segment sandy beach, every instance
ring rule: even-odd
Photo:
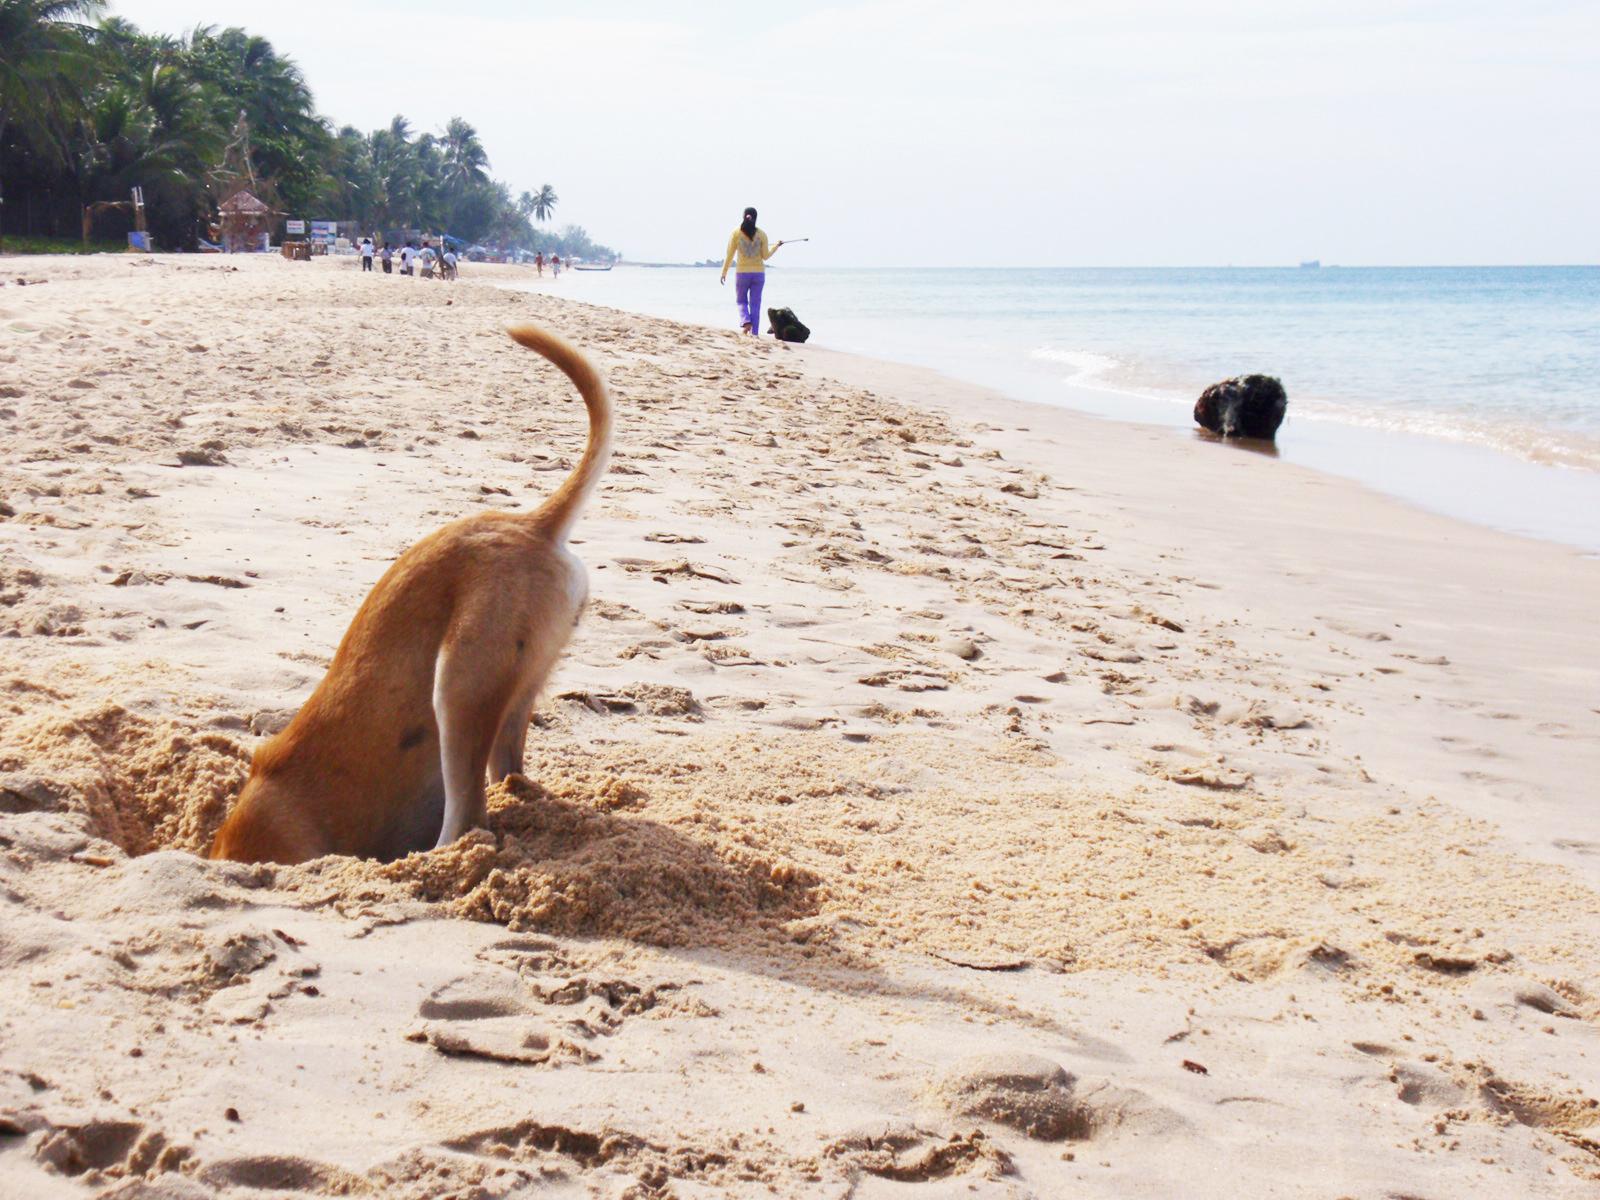
[[[0,1108],[0,1195],[474,1197],[1557,1197],[1594,1195],[1600,1171],[1600,559],[1433,515],[1339,478],[1185,435],[1036,407],[911,368],[573,303],[512,269],[465,264],[458,285],[360,273],[352,260],[103,256],[0,260]],[[318,680],[360,599],[401,550],[447,520],[489,508],[530,509],[560,482],[583,446],[582,408],[565,379],[503,334],[525,320],[554,327],[595,358],[618,404],[615,464],[573,540],[590,573],[591,603],[532,722],[527,772],[491,789],[491,826],[444,850],[387,864],[332,858],[288,869],[201,860],[263,737],[283,726]]]

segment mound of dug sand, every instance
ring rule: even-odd
[[[766,929],[816,911],[819,878],[773,857],[732,847],[713,847],[661,823],[637,815],[608,811],[626,789],[614,779],[603,779],[592,793],[558,796],[517,775],[490,790],[489,830],[473,832],[450,847],[383,866],[340,859],[321,878],[344,890],[371,876],[405,886],[415,898],[446,904],[452,915],[498,923],[512,930],[616,936],[658,945],[680,945],[694,932],[696,941],[719,940],[722,933]]]
[[[996,1122],[1042,1141],[1085,1140],[1128,1126],[1143,1132],[1171,1132],[1183,1126],[1180,1117],[1160,1108],[1139,1092],[1118,1087],[1105,1080],[1080,1080],[1046,1057],[1024,1054],[984,1054],[965,1059],[951,1067],[930,1089],[930,1097],[956,1115]]]

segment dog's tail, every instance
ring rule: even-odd
[[[558,367],[576,386],[586,405],[590,425],[587,443],[581,459],[572,473],[555,493],[532,515],[533,519],[547,525],[556,540],[564,540],[588,497],[605,471],[610,457],[612,429],[612,406],[604,381],[587,358],[561,337],[533,325],[525,325],[507,330],[514,340],[538,353]]]

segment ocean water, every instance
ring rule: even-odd
[[[1341,473],[1433,508],[1509,530],[1600,550],[1600,267],[1456,268],[942,269],[831,270],[773,263],[763,305],[792,307],[825,347],[925,366],[1035,402],[1063,405],[1110,417],[1188,427],[1193,399],[1206,384],[1256,370],[1281,377],[1290,395],[1290,416],[1278,439],[1282,457]],[[735,328],[733,284],[719,287],[715,269],[620,267],[610,272],[567,272],[549,289],[597,304]],[[785,252],[802,260],[804,245]]]

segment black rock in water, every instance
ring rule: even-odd
[[[1231,378],[1212,385],[1205,390],[1196,402],[1193,413],[1195,421],[1203,427],[1226,438],[1247,438],[1272,441],[1284,419],[1287,406],[1286,392],[1278,378],[1259,374],[1251,374]]]

